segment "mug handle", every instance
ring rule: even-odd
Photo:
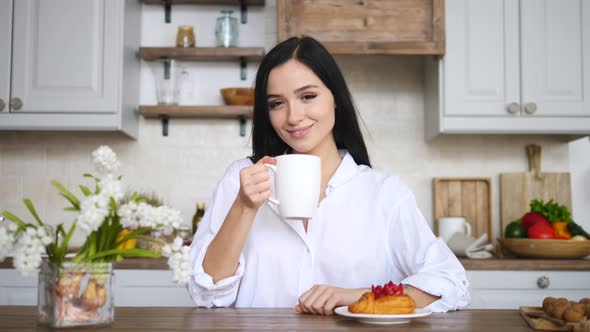
[[[471,231],[472,231],[470,223],[466,221],[464,221],[464,225],[466,230],[466,234],[467,236],[471,236]]]
[[[268,201],[277,205],[279,205],[280,204],[278,199],[274,196],[274,193],[272,193],[270,198],[268,198]],[[276,166],[271,164],[264,164],[267,168],[276,174],[277,170]]]

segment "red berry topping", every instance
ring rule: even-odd
[[[388,296],[403,295],[403,285],[400,283],[398,286],[391,281],[381,286],[382,285],[375,286],[373,284],[371,288],[376,300],[384,296]]]

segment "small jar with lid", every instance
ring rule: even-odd
[[[176,47],[180,47],[184,48],[189,47],[195,47],[195,37],[193,29],[193,27],[189,25],[182,25],[177,28],[179,29],[178,30],[176,40]]]
[[[238,46],[238,40],[239,36],[238,27],[238,22],[237,18],[231,16],[233,12],[232,10],[223,10],[220,12],[224,15],[217,18],[216,23],[215,31],[216,41],[216,46],[221,47],[234,47]]]

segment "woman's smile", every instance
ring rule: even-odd
[[[314,125],[307,125],[309,126],[300,127],[292,129],[287,129],[288,134],[289,133],[292,138],[297,139],[301,139],[305,138],[310,131],[313,126]]]

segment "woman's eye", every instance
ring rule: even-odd
[[[313,99],[318,95],[312,94],[307,94],[302,97],[305,100],[309,100]]]
[[[270,109],[274,109],[278,107],[282,104],[282,101],[272,101],[268,103],[269,110]]]

